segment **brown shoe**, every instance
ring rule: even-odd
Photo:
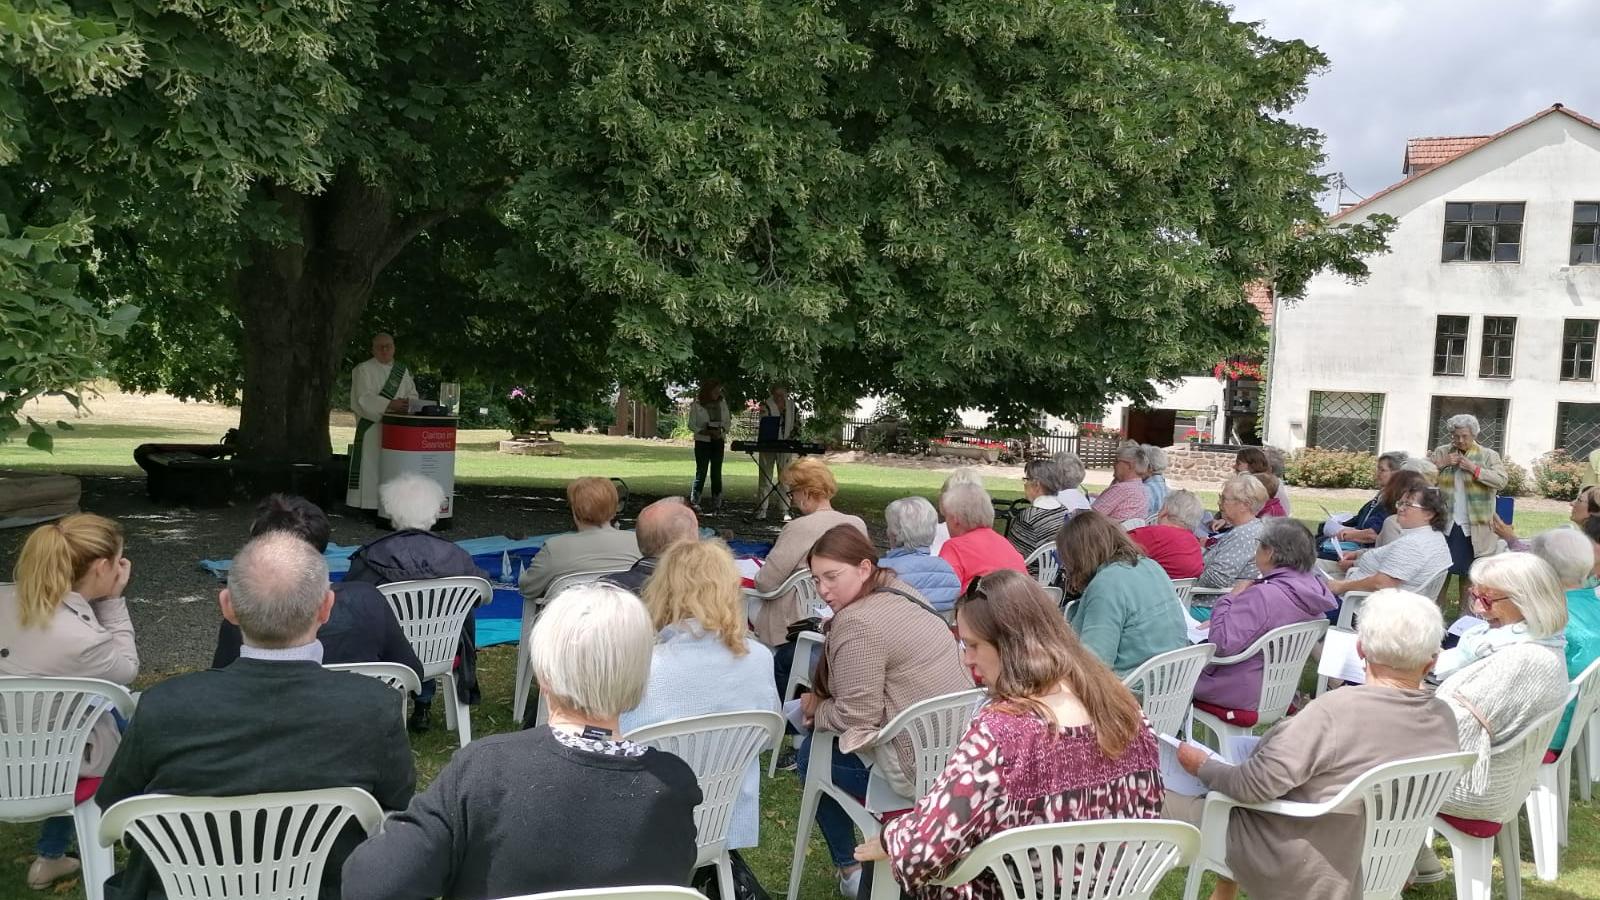
[[[27,871],[26,880],[29,887],[35,890],[42,890],[48,888],[56,881],[77,874],[82,866],[77,858],[64,856],[55,858],[38,857],[30,865]]]

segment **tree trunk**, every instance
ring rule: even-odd
[[[262,188],[280,208],[298,238],[298,243],[252,242],[248,260],[236,277],[234,290],[245,335],[243,393],[240,426],[240,455],[247,460],[265,462],[324,462],[330,455],[329,415],[331,395],[345,350],[381,270],[412,237],[440,215],[396,220],[392,197],[386,190],[366,185],[355,174],[342,171],[324,193],[313,197],[280,187]]]

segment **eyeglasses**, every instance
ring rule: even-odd
[[[1468,590],[1469,595],[1475,599],[1483,603],[1485,607],[1491,607],[1495,604],[1501,602],[1514,602],[1509,595],[1499,596],[1491,596],[1485,593],[1479,588],[1473,587]]]
[[[1409,508],[1423,510],[1428,508],[1422,504],[1411,502],[1402,502],[1397,505],[1397,510]]]

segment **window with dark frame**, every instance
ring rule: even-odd
[[[1572,459],[1585,461],[1590,453],[1600,448],[1600,404],[1588,403],[1558,403],[1556,447],[1565,450]]]
[[[1436,333],[1433,375],[1465,376],[1465,364],[1466,346],[1468,337],[1469,317],[1440,315],[1436,320]]]
[[[1594,381],[1594,364],[1597,336],[1600,332],[1600,320],[1578,319],[1566,319],[1564,326],[1560,379],[1564,381]]]
[[[1600,264],[1600,202],[1577,202],[1574,207],[1570,264],[1575,265]]]
[[[1519,262],[1524,202],[1452,202],[1446,204],[1442,262]]]
[[[1307,438],[1307,445],[1311,447],[1373,453],[1377,453],[1384,398],[1382,393],[1311,391],[1310,397]]]
[[[1483,322],[1479,377],[1490,378],[1508,378],[1512,376],[1516,321],[1514,317],[1486,317]]]

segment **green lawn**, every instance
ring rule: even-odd
[[[651,494],[686,493],[693,462],[688,447],[578,435],[560,435],[569,445],[569,454],[555,458],[508,456],[495,451],[500,432],[463,432],[457,474],[465,482],[557,489],[572,477],[590,474],[623,477],[636,492]],[[131,459],[133,446],[148,441],[211,441],[216,435],[143,426],[86,424],[59,439],[53,457],[12,444],[0,447],[0,467],[44,468],[86,473],[136,474]],[[770,893],[780,897],[786,885],[800,790],[793,773],[780,773],[776,779],[763,780],[762,843],[748,858]],[[1521,867],[1529,898],[1600,897],[1600,806],[1578,803],[1572,810],[1570,847],[1563,853],[1561,881],[1548,886],[1533,880],[1531,861]],[[919,469],[846,464],[834,467],[842,489],[835,505],[879,521],[886,502],[909,493],[935,494],[943,474]],[[514,668],[513,648],[499,647],[483,652],[480,669],[485,700],[473,713],[474,733],[479,736],[511,730],[510,699]],[[0,900],[37,896],[22,881],[36,832],[35,825],[0,825]],[[426,784],[447,761],[456,741],[442,726],[442,713],[435,711],[436,729],[412,740],[420,779]],[[802,897],[820,899],[835,896],[821,836],[813,835]],[[754,494],[755,468],[745,456],[729,454],[725,471],[729,496]],[[1565,517],[1556,512],[1526,512],[1518,517],[1519,530],[1528,535],[1560,523]],[[988,486],[1000,498],[1020,496],[1021,484],[1013,479],[990,479]],[[1417,898],[1449,898],[1453,890],[1449,882],[1407,893]],[[1180,897],[1181,874],[1172,875],[1159,894],[1165,900]],[[350,429],[335,429],[335,446],[347,442]],[[58,894],[68,897],[82,896],[75,881]],[[1201,499],[1214,505],[1215,495],[1204,492]],[[1532,861],[1525,837],[1522,858]]]

